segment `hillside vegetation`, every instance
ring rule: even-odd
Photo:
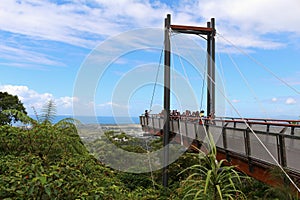
[[[121,172],[107,167],[87,151],[78,134],[73,119],[65,119],[52,124],[53,108],[51,103],[46,106],[43,114],[35,120],[22,113],[15,110],[5,111],[11,112],[27,125],[23,127],[15,127],[8,125],[0,126],[0,199],[131,199],[248,199],[279,199],[280,195],[289,193],[284,193],[277,194],[269,192],[272,188],[247,177],[240,173],[235,171],[233,167],[222,166],[222,162],[217,162],[215,158],[216,154],[215,147],[208,155],[186,152],[175,162],[169,166],[169,189],[164,189],[161,185],[161,171],[155,171],[151,173],[144,173],[138,174]],[[102,138],[92,141],[88,145],[94,154],[105,155],[105,141],[110,140],[118,147],[128,151],[140,153],[148,153],[146,147],[142,145],[142,139],[131,137],[122,132],[121,134],[111,131],[105,133]],[[149,145],[151,150],[159,149],[162,145],[161,138],[153,140]],[[295,197],[286,195],[290,199],[296,199]],[[121,141],[120,138],[127,138]]]

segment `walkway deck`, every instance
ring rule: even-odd
[[[200,143],[205,142],[206,134],[208,130],[214,137],[218,152],[218,159],[226,158],[230,164],[236,165],[241,170],[257,179],[269,183],[273,182],[267,178],[269,169],[279,164],[286,169],[289,174],[295,179],[300,180],[300,120],[285,120],[263,119],[255,119],[251,118],[247,119],[235,118],[217,118],[213,120],[203,119],[204,124],[199,124],[200,118],[196,117],[191,117],[179,116],[170,120],[170,128],[172,133],[177,135],[178,140],[190,139],[199,141]],[[155,132],[163,130],[164,119],[157,115],[150,115],[147,120],[145,116],[140,116],[140,122],[144,130],[150,130]],[[265,148],[265,146],[275,159],[270,156]],[[260,144],[259,138],[264,145]],[[251,129],[256,133],[254,135]]]

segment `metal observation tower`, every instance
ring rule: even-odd
[[[237,166],[237,168],[250,176],[267,183],[272,184],[269,171],[272,167],[279,166],[292,180],[300,181],[300,120],[287,120],[269,119],[247,118],[236,118],[215,116],[211,117],[202,117],[188,113],[175,115],[171,115],[170,108],[170,77],[171,55],[170,36],[169,34],[170,30],[178,33],[203,35],[207,42],[207,105],[206,112],[209,114],[215,112],[215,37],[216,33],[215,26],[215,18],[208,22],[206,27],[202,27],[178,25],[171,24],[171,16],[169,13],[165,19],[164,46],[164,103],[163,107],[164,111],[160,114],[152,114],[140,116],[140,123],[144,131],[163,136],[164,151],[163,186],[168,187],[168,169],[169,151],[168,146],[170,139],[176,140],[182,144],[196,146],[201,149],[208,132],[214,136],[218,136],[218,140],[215,142],[217,150],[217,159],[226,159],[228,164]]]

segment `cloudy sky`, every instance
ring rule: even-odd
[[[72,103],[82,101],[74,92],[80,71],[91,51],[108,40],[126,32],[143,28],[162,28],[167,13],[172,14],[172,24],[205,26],[207,21],[212,17],[216,18],[217,38],[217,59],[216,64],[226,91],[223,97],[226,101],[226,115],[235,115],[263,117],[290,116],[297,119],[300,114],[300,83],[299,79],[300,71],[300,2],[296,0],[221,0],[180,0],[171,1],[163,0],[118,0],[114,1],[102,0],[1,0],[0,11],[0,91],[6,91],[19,97],[26,107],[28,112],[32,113],[32,107],[38,109],[50,99],[55,100],[59,114],[73,114]],[[127,103],[121,102],[114,102],[109,92],[102,92],[99,98],[95,98],[88,106],[94,107],[98,115],[112,115],[111,106],[123,109],[134,115],[142,112],[149,101],[144,104],[145,99],[138,99],[139,93],[151,100],[151,92],[136,91],[136,99],[129,99]],[[127,73],[129,63],[143,64],[156,61],[148,56],[141,63],[142,51],[138,57],[131,56],[115,61],[115,66],[124,67],[120,70],[115,70],[113,79],[120,77]],[[159,52],[156,58],[159,63]],[[199,42],[200,47],[204,43]]]

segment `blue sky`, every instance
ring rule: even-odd
[[[109,1],[103,0],[66,0],[62,1],[50,0],[2,0],[0,8],[0,90],[19,96],[29,113],[33,113],[32,106],[38,110],[50,99],[54,99],[57,105],[58,114],[73,114],[73,102],[77,103],[83,100],[74,95],[77,78],[88,57],[92,51],[108,40],[129,31],[144,28],[162,28],[164,19],[167,13],[172,14],[172,24],[204,26],[211,17],[216,17],[217,39],[217,69],[224,84],[225,92],[221,97],[227,106],[224,115],[251,117],[286,117],[299,118],[300,112],[300,77],[300,14],[298,10],[300,4],[299,0],[263,0],[259,1],[247,0],[226,0],[160,1],[152,0],[148,1],[130,0]],[[145,51],[135,52],[120,57],[113,62],[101,79],[94,92],[95,96],[93,100],[80,105],[93,107],[97,115],[111,115],[114,108],[122,110],[118,114],[130,113],[130,115],[138,115],[148,106],[151,99],[153,84],[144,85],[132,93],[127,101],[118,101],[112,97],[115,86],[129,72],[140,66],[145,66],[151,68],[148,79],[155,81],[155,74],[161,50],[158,48]],[[193,70],[187,67],[186,72],[197,97],[198,105],[201,100],[202,81],[200,77],[193,77]],[[154,104],[159,111],[161,100],[161,88],[155,92]],[[204,48],[204,43],[198,38],[191,38]],[[179,67],[178,71],[184,76],[184,72]],[[178,104],[173,99],[173,108]],[[185,109],[189,107],[184,105],[179,108]],[[90,113],[84,113],[84,107],[81,114],[87,115]],[[234,48],[228,41],[234,42]],[[199,56],[199,61],[203,62],[203,58]],[[176,64],[180,65],[180,60],[176,60]],[[162,36],[156,40],[162,41]],[[251,56],[252,60],[247,55]]]

